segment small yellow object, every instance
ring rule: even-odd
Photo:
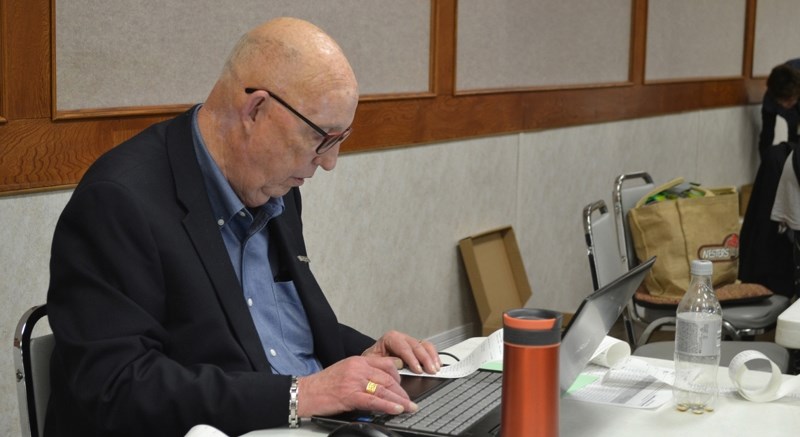
[[[374,395],[378,388],[378,384],[372,381],[368,381],[368,383],[365,389],[367,393]]]

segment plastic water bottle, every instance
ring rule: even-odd
[[[676,408],[680,411],[691,411],[696,414],[713,411],[718,394],[718,386],[717,379],[721,345],[722,315],[721,307],[713,289],[712,280],[713,264],[708,260],[693,260],[691,264],[691,281],[688,289],[678,306],[676,314],[675,351],[674,355],[675,369],[675,382],[673,386],[673,397]]]

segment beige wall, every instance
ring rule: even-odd
[[[583,206],[602,197],[609,203],[612,181],[618,173],[647,170],[659,181],[679,175],[709,185],[741,185],[752,181],[757,160],[755,149],[757,107],[736,107],[644,119],[375,152],[344,155],[333,173],[319,172],[304,188],[304,222],[311,266],[341,320],[375,336],[391,328],[439,340],[476,333],[477,313],[456,248],[459,238],[510,223],[514,227],[533,293],[529,305],[571,312],[592,286],[582,232],[581,213]],[[45,300],[48,281],[49,246],[55,222],[69,195],[69,191],[0,198],[0,264],[3,278],[0,289],[5,310],[0,317],[9,352],[12,333],[21,312]],[[18,409],[13,378],[1,378],[0,383],[0,435],[18,435]],[[0,354],[0,367],[7,376],[13,374],[11,353]]]

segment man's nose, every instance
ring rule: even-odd
[[[313,161],[315,165],[321,166],[324,170],[329,171],[333,170],[335,168],[338,158],[340,144],[337,144],[329,150],[322,154],[315,157]]]

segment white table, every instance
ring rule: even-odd
[[[644,436],[648,437],[669,436],[700,436],[704,437],[719,436],[785,436],[796,435],[800,429],[800,401],[785,399],[769,403],[754,403],[738,397],[719,396],[715,413],[696,415],[686,412],[678,412],[669,402],[656,410],[638,410],[621,407],[601,405],[565,399],[561,401],[561,436]],[[718,376],[721,385],[731,385],[727,367],[721,367]],[[668,360],[640,358],[654,365],[670,368],[674,365]],[[764,381],[768,380],[768,374],[759,372]],[[784,375],[784,380],[788,380],[792,376]]]
[[[775,340],[776,343],[790,349],[800,349],[800,300],[798,300],[781,314],[778,319],[776,327]]]
[[[753,403],[738,397],[733,398],[722,396],[718,399],[717,409],[714,413],[699,415],[676,411],[669,402],[656,410],[647,410],[605,405],[566,399],[561,399],[560,420],[560,437],[627,437],[642,437],[679,436],[684,437],[741,436],[786,436],[797,435],[800,430],[800,401],[786,399],[768,403]],[[245,435],[249,437],[264,437],[287,436],[294,437],[327,435],[328,431],[305,420],[302,428],[295,430],[280,428],[255,431]],[[480,338],[468,340],[446,350],[456,352],[457,356],[475,346]],[[672,368],[672,361],[638,357],[652,365]],[[729,386],[728,368],[720,367],[719,378],[721,385]],[[784,375],[787,381],[792,376]],[[765,381],[768,375],[764,373]]]

